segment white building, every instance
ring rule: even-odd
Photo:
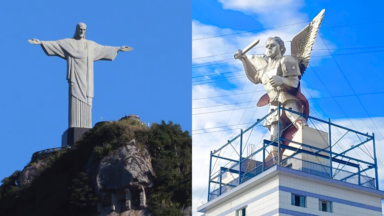
[[[262,216],[283,215],[308,216],[321,215],[328,216],[335,215],[358,216],[382,216],[381,200],[384,198],[384,192],[378,190],[318,176],[276,165],[264,172],[203,205],[198,208],[198,212],[202,212],[206,216],[242,216],[243,210],[247,216]]]
[[[354,133],[365,138],[359,138],[356,143],[352,143],[352,147],[341,152],[333,151],[328,145],[332,140],[330,136],[331,128],[328,132],[320,131],[315,134],[313,128],[305,127],[294,136],[288,147],[284,147],[285,151],[278,166],[277,159],[265,161],[268,154],[264,153],[269,144],[277,146],[276,142],[264,141],[265,147],[258,150],[258,154],[263,153],[262,161],[251,160],[249,156],[244,156],[240,150],[241,165],[234,159],[226,159],[222,156],[214,156],[215,152],[211,156],[221,159],[228,160],[232,163],[229,167],[222,167],[212,177],[210,169],[210,186],[214,183],[217,187],[208,191],[208,202],[198,207],[197,211],[206,216],[268,216],[281,215],[310,216],[320,215],[329,216],[341,215],[350,216],[382,216],[382,206],[381,202],[384,197],[384,192],[379,190],[378,186],[377,163],[376,159],[374,135],[364,134],[329,122],[330,128],[334,127],[347,131],[339,140],[349,133]],[[346,155],[349,152],[370,142],[373,144],[373,162],[369,162]],[[375,176],[368,176],[366,170],[375,170]],[[241,177],[239,181],[239,167],[241,167]],[[337,163],[343,165],[336,167]],[[353,142],[350,138],[347,142]]]

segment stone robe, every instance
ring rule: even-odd
[[[91,113],[92,105],[92,100],[94,96],[94,79],[93,62],[99,60],[112,60],[115,58],[120,47],[103,46],[91,41],[83,39],[74,39],[70,38],[56,41],[42,41],[42,47],[46,54],[50,56],[58,56],[66,60],[67,60],[67,78],[69,85],[69,127],[92,128],[92,117]]]

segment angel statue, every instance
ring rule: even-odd
[[[270,37],[266,42],[266,54],[261,56],[251,55],[244,54],[258,44],[259,40],[257,40],[243,50],[238,50],[234,57],[242,61],[247,78],[253,83],[257,84],[262,83],[267,93],[261,97],[257,104],[260,107],[269,104],[269,113],[277,108],[279,103],[283,107],[309,116],[309,105],[307,100],[300,90],[300,80],[309,63],[310,55],[321,23],[324,15],[325,10],[322,10],[314,19],[314,20],[292,39],[291,46],[291,55],[284,56],[286,49],[283,40],[279,37]],[[303,125],[307,125],[307,118],[298,114],[281,110],[280,115],[280,126],[279,124],[277,111],[266,118],[264,126],[268,128],[270,132],[270,141],[274,140],[281,136],[290,141],[293,135]],[[276,147],[272,150],[276,151]]]

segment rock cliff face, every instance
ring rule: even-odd
[[[18,178],[18,183],[20,186],[24,186],[32,182],[35,177],[37,176],[45,169],[46,163],[44,160],[40,160],[33,164],[26,166],[21,173],[19,179]]]
[[[149,128],[141,122],[133,119],[124,119],[117,122],[105,122],[97,125],[85,134],[73,148],[54,151],[48,150],[49,154],[35,156],[22,172],[17,171],[3,180],[0,186],[0,215],[33,216],[55,215],[60,216],[76,215],[87,216],[136,216],[161,215],[174,216],[191,215],[191,142],[191,137],[187,131],[182,131],[180,125],[171,122],[167,123],[154,124]]]
[[[87,171],[91,178],[96,192],[99,199],[98,208],[98,212],[103,216],[117,216],[140,215],[149,215],[147,210],[148,188],[153,186],[152,178],[155,176],[151,162],[151,158],[147,150],[138,148],[134,139],[124,146],[114,151],[100,160],[96,160],[93,156],[88,162]]]

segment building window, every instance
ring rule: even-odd
[[[323,200],[319,200],[319,210],[325,212],[331,212],[332,214],[332,203],[331,201]]]
[[[246,207],[243,208],[236,211],[236,216],[246,216]]]
[[[306,197],[304,196],[299,195],[295,194],[291,194],[291,205],[296,206],[302,207],[306,207]]]

